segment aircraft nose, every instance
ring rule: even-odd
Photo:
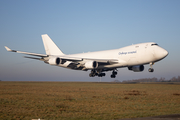
[[[155,55],[157,59],[163,59],[164,58],[169,54],[168,51],[164,50],[166,49],[160,48],[156,50],[155,51]]]
[[[165,57],[169,54],[167,50],[164,49],[162,53],[164,57]]]

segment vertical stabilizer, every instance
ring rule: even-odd
[[[42,35],[42,38],[44,45],[45,50],[47,55],[65,55],[63,53],[56,45],[47,34],[43,34],[45,35]]]

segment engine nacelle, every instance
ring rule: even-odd
[[[94,69],[98,67],[98,62],[94,61],[89,61],[87,62],[86,62],[84,66],[85,66],[86,69]]]
[[[60,58],[56,57],[52,58],[50,58],[48,62],[50,65],[57,65],[61,64],[61,60],[62,61]]]
[[[140,65],[136,66],[132,66],[128,67],[128,69],[133,71],[136,72],[142,72],[144,70],[144,66],[143,65]]]

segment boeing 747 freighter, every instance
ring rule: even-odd
[[[147,71],[152,72],[155,70],[151,67],[155,64],[154,63],[159,61],[165,58],[168,54],[168,52],[157,44],[153,42],[143,43],[132,45],[117,49],[109,50],[94,52],[83,53],[79,54],[75,54],[67,55],[62,52],[51,39],[47,34],[43,34],[42,37],[46,53],[47,54],[40,54],[25,52],[15,50],[11,50],[11,49],[5,46],[6,50],[12,52],[22,53],[31,56],[25,56],[25,58],[28,58],[43,61],[48,64],[57,66],[71,69],[76,70],[88,71],[89,70],[91,71],[89,75],[90,77],[94,77],[96,76],[101,77],[106,76],[104,72],[108,71],[112,71],[111,78],[115,78],[117,74],[117,68],[121,68],[126,67],[130,70],[136,72],[140,72],[144,70],[144,65],[149,64],[150,66],[149,70]]]

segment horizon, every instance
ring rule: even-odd
[[[58,47],[66,54],[84,53],[84,52],[116,49],[138,43],[154,42],[169,52],[169,55],[164,59],[152,65],[155,70],[153,74],[148,72],[149,65],[145,65],[145,71],[137,73],[130,71],[126,68],[119,68],[117,77],[111,80],[110,76],[111,72],[106,72],[106,76],[101,78],[102,81],[110,82],[116,79],[120,80],[145,78],[146,77],[150,78],[155,77],[159,78],[163,77],[167,79],[179,76],[180,66],[179,68],[180,55],[178,54],[180,41],[180,37],[179,33],[180,29],[180,17],[179,15],[180,9],[179,5],[180,1],[176,0],[172,1],[167,0],[151,1],[126,1],[118,0],[108,1],[104,0],[96,1],[95,0],[89,1],[78,0],[62,1],[15,1],[11,0],[9,1],[0,1],[1,15],[0,24],[0,52],[1,56],[0,69],[0,79],[7,81],[39,81],[45,80],[46,81],[91,81],[95,82],[101,79],[97,77],[93,78],[89,78],[89,72],[71,70],[59,67],[55,67],[45,64],[40,61],[32,60],[23,58],[24,54],[19,54],[7,52],[4,46],[7,46],[12,49],[43,54],[45,53],[43,43],[41,37],[42,34],[48,34]]]

